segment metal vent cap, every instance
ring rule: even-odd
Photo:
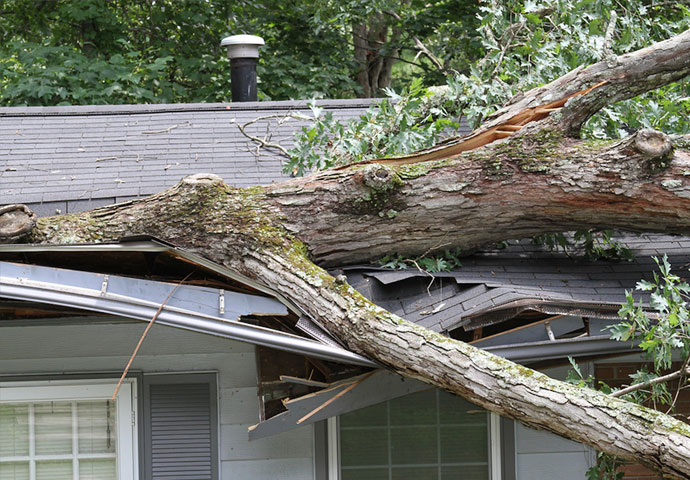
[[[220,45],[227,48],[227,55],[229,59],[238,58],[258,58],[259,54],[258,49],[265,44],[264,39],[258,36],[241,34],[243,35],[235,35],[223,38]]]

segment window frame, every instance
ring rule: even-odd
[[[489,480],[502,480],[502,452],[501,429],[501,416],[492,412],[486,412],[490,415],[487,420],[488,448],[488,457]],[[340,446],[340,432],[339,417],[335,416],[327,419],[326,423],[327,453],[327,480],[341,480],[341,468],[340,459],[341,455]]]
[[[88,380],[55,380],[33,381],[7,381],[0,382],[0,403],[27,403],[96,400],[110,400],[117,384],[117,380],[97,379]],[[128,379],[123,382],[116,398],[117,452],[117,474],[118,480],[139,480],[139,448],[138,419],[137,384],[135,379]]]

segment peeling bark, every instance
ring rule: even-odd
[[[690,70],[690,32],[676,38],[622,58],[612,66],[601,64],[576,71],[515,101],[480,131],[496,127],[529,108],[543,106],[598,84],[602,85],[566,102],[561,110],[534,118],[506,138],[499,138],[470,151],[452,150],[459,142],[442,144],[433,151],[444,152],[435,162],[356,165],[266,187],[233,190],[214,175],[193,175],[171,189],[145,199],[77,214],[39,219],[31,232],[33,243],[84,243],[114,241],[125,235],[151,234],[191,250],[268,285],[290,299],[350,348],[400,373],[455,393],[489,410],[654,468],[668,478],[690,478],[690,426],[666,415],[594,391],[570,386],[475,348],[407,322],[371,304],[349,286],[331,277],[320,266],[368,260],[393,251],[413,255],[437,248],[459,247],[466,251],[500,240],[578,228],[605,227],[642,231],[690,233],[690,155],[685,138],[671,139],[662,133],[646,130],[616,142],[586,142],[572,137],[581,123],[605,102],[619,100],[685,76]]]

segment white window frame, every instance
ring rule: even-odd
[[[492,412],[489,412],[488,426],[489,440],[489,476],[490,480],[502,480],[501,455],[501,443],[500,416]],[[327,419],[328,463],[328,480],[340,480],[340,455],[339,432],[339,417],[332,417]]]
[[[90,380],[74,381],[52,380],[37,382],[0,382],[0,403],[38,402],[51,401],[110,400],[116,387],[116,381],[104,380]],[[136,412],[137,400],[136,383],[132,380],[126,380],[121,386],[116,399],[117,445],[117,479],[122,480],[137,480],[139,476],[138,455],[137,417]]]

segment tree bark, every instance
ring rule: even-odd
[[[38,219],[30,234],[32,242],[67,243],[114,241],[125,235],[151,234],[194,251],[278,290],[352,349],[397,372],[450,391],[494,412],[584,443],[611,454],[643,463],[670,478],[690,478],[690,426],[663,414],[592,390],[571,386],[403,320],[368,302],[348,285],[332,277],[319,266],[369,260],[394,251],[412,255],[439,248],[460,247],[467,252],[491,242],[549,232],[591,227],[610,227],[640,231],[690,233],[690,153],[686,137],[673,140],[661,133],[646,130],[620,141],[592,142],[575,139],[580,124],[601,106],[684,77],[690,70],[690,32],[618,60],[611,66],[599,64],[572,72],[548,86],[525,93],[469,138],[452,140],[428,151],[409,156],[333,170],[271,186],[237,190],[226,186],[215,175],[195,175],[170,189],[146,199],[70,215]]]

